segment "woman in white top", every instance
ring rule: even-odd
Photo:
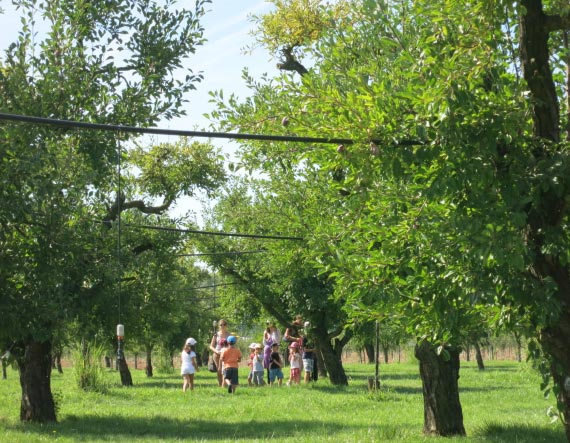
[[[220,357],[223,346],[223,342],[228,338],[230,334],[227,329],[227,322],[223,319],[218,321],[219,331],[213,336],[210,344],[210,348],[213,353],[213,359],[215,363],[217,368],[217,372],[218,384],[221,388],[225,385],[223,383],[222,366],[220,361]]]
[[[195,344],[198,342],[193,338],[188,338],[183,349],[181,353],[181,374],[183,377],[183,392],[186,392],[189,387],[192,391],[194,387],[194,373],[199,370],[196,361],[196,355],[194,349]]]

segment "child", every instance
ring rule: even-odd
[[[264,376],[263,358],[262,349],[263,347],[259,344],[255,344],[253,357],[252,360],[252,365],[253,383],[257,386],[263,386],[264,384],[263,376]]]
[[[239,383],[238,378],[238,368],[242,358],[240,350],[235,347],[237,340],[235,336],[231,335],[227,339],[228,347],[223,350],[221,354],[220,360],[223,364],[224,381],[228,388],[228,393],[233,394],[235,391]]]
[[[289,357],[290,367],[290,377],[287,383],[288,387],[292,384],[300,384],[300,374],[302,363],[302,357],[299,351],[299,342],[292,342],[289,348],[291,353]]]
[[[250,351],[248,362],[248,366],[250,369],[247,380],[248,382],[248,386],[252,386],[253,384],[253,371],[254,373],[253,364],[253,359],[255,355],[255,349],[256,343],[251,343],[248,348]]]
[[[194,338],[188,338],[183,349],[181,353],[181,374],[184,380],[183,385],[183,392],[186,392],[189,387],[192,391],[194,387],[194,373],[199,370],[196,361],[196,356],[194,348],[197,342]]]
[[[278,385],[281,386],[283,379],[283,373],[281,368],[283,367],[283,362],[279,353],[279,346],[277,343],[273,343],[272,348],[272,352],[270,356],[270,385],[273,386],[276,378],[278,379]]]

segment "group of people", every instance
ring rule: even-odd
[[[299,314],[284,332],[283,337],[274,323],[268,322],[263,338],[263,343],[252,343],[249,348],[248,366],[250,370],[247,379],[250,386],[262,386],[266,384],[263,372],[267,372],[267,384],[281,386],[284,378],[283,370],[285,360],[289,362],[290,368],[290,376],[287,385],[300,384],[301,378],[301,371],[304,370],[304,380],[306,384],[312,380],[315,367],[315,349],[307,336],[306,332],[310,326],[309,322],[303,323],[302,318]],[[228,323],[223,319],[218,322],[219,330],[213,335],[210,345],[219,387],[227,387],[229,393],[234,393],[239,383],[238,376],[238,369],[243,357],[241,352],[236,346],[237,338],[228,332]],[[186,342],[181,357],[181,373],[183,377],[183,391],[194,388],[194,374],[198,369],[195,350],[196,340],[190,337]],[[288,347],[283,357],[280,351],[280,346],[282,341],[288,342]]]

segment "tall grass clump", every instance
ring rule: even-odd
[[[71,356],[73,361],[73,370],[76,383],[81,390],[103,393],[107,391],[108,383],[106,380],[104,367],[102,363],[105,355],[105,347],[94,343],[83,342],[72,348]]]

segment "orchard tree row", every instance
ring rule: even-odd
[[[519,2],[446,0],[412,1],[367,0],[324,2],[313,0],[275,0],[273,12],[257,17],[257,42],[275,53],[280,74],[256,79],[243,72],[251,94],[245,98],[213,93],[218,105],[211,118],[227,131],[351,139],[342,145],[294,143],[241,142],[237,169],[256,172],[232,183],[210,219],[225,230],[266,232],[298,237],[304,241],[264,243],[267,255],[219,260],[214,264],[242,281],[268,311],[281,299],[313,321],[319,334],[334,334],[343,325],[343,338],[353,333],[354,326],[378,319],[400,325],[417,339],[416,351],[423,383],[426,434],[457,435],[465,434],[457,381],[461,346],[491,327],[523,329],[536,345],[531,349],[557,397],[561,418],[570,440],[570,273],[568,204],[570,197],[569,121],[570,9],[566,1],[523,0]],[[217,247],[238,247],[234,240]],[[239,248],[260,246],[240,241]]]
[[[230,172],[249,171],[226,178],[221,159],[209,144],[185,142],[138,147],[126,134],[49,128],[18,124],[2,124],[0,193],[7,204],[0,209],[2,340],[14,350],[22,378],[22,420],[56,420],[49,384],[49,357],[55,337],[72,336],[89,338],[113,328],[118,318],[129,319],[134,335],[151,348],[171,324],[173,341],[190,319],[207,330],[210,312],[179,297],[204,279],[204,273],[176,255],[196,250],[210,254],[202,259],[236,286],[219,303],[238,319],[258,320],[262,312],[285,325],[298,312],[308,321],[332,384],[347,384],[341,360],[342,349],[354,335],[370,337],[373,323],[382,322],[385,331],[414,336],[424,391],[424,432],[442,435],[465,435],[458,385],[460,350],[466,344],[476,344],[492,327],[526,333],[537,344],[531,351],[551,381],[570,440],[570,282],[568,247],[568,83],[570,10],[564,1],[429,0],[421,1],[340,0],[331,4],[315,0],[275,0],[273,12],[257,17],[257,40],[278,58],[279,75],[255,79],[243,73],[252,95],[244,99],[213,92],[218,107],[209,116],[220,130],[347,139],[343,144],[243,141]],[[17,41],[8,49],[0,67],[1,110],[17,114],[146,127],[180,115],[184,98],[202,77],[179,69],[204,38],[199,21],[207,1],[196,1],[195,10],[174,10],[174,3],[137,0],[95,6],[81,2],[19,2],[23,26]],[[197,189],[218,193],[216,207],[205,216],[209,230],[255,234],[258,238],[205,236],[189,239],[170,230],[126,229],[135,225],[174,227],[191,222],[170,218],[168,211],[180,196],[192,195]],[[38,7],[51,29],[40,41],[33,31]]]

